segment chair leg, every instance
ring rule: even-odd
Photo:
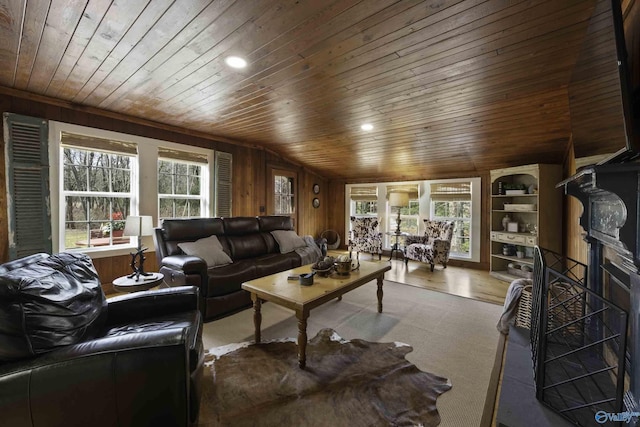
[[[434,270],[434,266],[436,266],[432,263],[431,262],[430,267],[431,272],[435,271]]]
[[[448,268],[447,267],[446,262],[443,262],[442,264],[444,269]]]
[[[405,266],[408,266],[408,260],[409,260],[406,256],[404,259]]]
[[[381,259],[382,253],[380,252],[378,253],[379,257],[379,262]]]

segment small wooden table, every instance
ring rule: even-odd
[[[393,256],[394,252],[398,252],[402,253],[404,258],[405,251],[404,253],[404,246],[401,250],[399,242],[399,237],[405,237],[409,235],[409,233],[403,232],[397,232],[393,231],[395,232],[387,232],[386,235],[390,236],[392,239],[395,235],[395,242],[392,246],[392,249],[391,249],[389,261],[393,260]]]
[[[123,276],[116,279],[112,282],[114,290],[121,292],[134,292],[148,290],[162,283],[164,277],[162,273],[153,273],[148,276],[139,276],[138,281],[134,277],[130,278],[127,276]]]
[[[298,322],[298,356],[300,369],[306,366],[307,322],[310,310],[321,305],[373,280],[377,280],[378,313],[382,313],[383,283],[384,273],[392,268],[389,264],[361,261],[359,271],[352,271],[349,275],[341,276],[334,273],[328,277],[314,276],[314,283],[310,286],[303,286],[296,280],[288,280],[288,277],[311,272],[311,265],[303,266],[243,283],[241,287],[251,293],[254,310],[255,342],[259,343],[261,339],[261,305],[263,301],[269,301],[295,311]]]

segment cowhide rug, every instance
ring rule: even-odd
[[[343,340],[332,329],[324,329],[308,343],[306,369],[302,370],[298,367],[296,342],[292,340],[255,344],[246,343],[215,348],[207,352],[205,375],[199,422],[200,426],[355,426],[413,425],[436,426],[441,422],[435,403],[439,395],[451,389],[451,385],[447,379],[420,370],[404,358],[412,349],[409,345],[396,343],[374,343],[361,340]]]

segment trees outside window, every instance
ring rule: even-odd
[[[419,199],[409,200],[409,207],[400,207],[400,215],[401,221],[400,228],[400,232],[416,235],[418,234],[419,210]],[[397,227],[396,223],[397,219],[397,208],[393,207],[389,207],[389,213],[388,217],[389,219],[388,230],[394,232]]]
[[[274,180],[274,212],[277,214],[290,214],[294,213],[295,209],[294,178],[286,176],[275,175]]]
[[[158,159],[158,192],[159,214],[160,219],[173,218],[186,218],[201,217],[202,207],[204,201],[201,189],[202,171],[202,165],[172,160]]]
[[[432,200],[432,217],[434,220],[449,221],[453,221],[455,225],[454,228],[454,235],[452,241],[451,253],[462,256],[469,256],[470,252],[471,235],[470,231],[471,227],[471,200]]]
[[[294,171],[281,169],[271,168],[270,173],[271,187],[268,192],[267,197],[267,201],[268,205],[267,214],[272,215],[287,215],[291,217],[294,225],[294,230],[297,225],[297,193],[297,173]]]
[[[354,205],[352,211],[355,216],[370,216],[377,217],[377,200],[369,200],[367,201],[353,201]]]
[[[62,147],[63,165],[64,233],[64,249],[128,244],[131,240],[122,237],[124,222],[131,210],[131,199],[132,165],[137,157],[128,155],[66,147]]]
[[[158,226],[163,218],[182,218],[207,217],[218,211],[230,217],[232,186],[232,154],[203,148],[49,120],[48,131],[48,152],[52,166],[47,171],[51,184],[51,199],[52,225],[51,230],[52,250],[57,252],[69,249],[83,250],[95,257],[123,254],[136,243],[136,239],[122,235],[126,218],[131,215],[151,215]]]

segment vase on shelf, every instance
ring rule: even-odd
[[[504,216],[501,223],[502,223],[503,231],[507,231],[507,227],[509,222],[511,222],[511,219],[509,215],[508,214]]]

